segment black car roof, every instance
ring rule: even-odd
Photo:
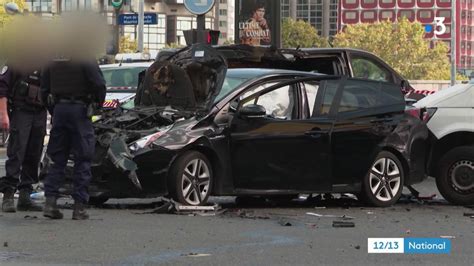
[[[313,73],[309,72],[299,71],[280,69],[276,69],[254,68],[233,68],[227,70],[227,76],[231,77],[240,78],[244,78],[248,79],[261,77],[271,75],[292,75],[313,76],[320,76],[323,74],[317,73]]]

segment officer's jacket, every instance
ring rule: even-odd
[[[39,71],[34,71],[30,73],[23,73],[10,68],[5,66],[0,69],[0,97],[6,97],[9,99],[9,103],[17,107],[40,107],[44,105],[41,103],[42,97],[40,93],[40,75]]]
[[[63,61],[65,62],[53,62],[46,68],[42,72],[41,88],[43,97],[46,97],[50,94],[57,97],[79,97],[88,95],[92,95],[92,101],[98,103],[100,107],[105,100],[106,90],[106,85],[101,71],[96,61],[82,62]]]

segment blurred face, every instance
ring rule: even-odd
[[[258,8],[255,12],[254,14],[254,18],[259,21],[260,20],[264,19],[265,12],[265,8]]]

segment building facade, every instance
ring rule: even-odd
[[[308,22],[317,29],[319,34],[326,37],[336,35],[338,28],[338,4],[339,0],[281,0],[281,17],[286,18],[290,17],[296,20],[303,20]]]
[[[197,26],[196,16],[188,12],[185,7],[183,0],[145,0],[144,13],[155,13],[157,16],[157,24],[144,25],[144,46],[151,51],[155,51],[164,47],[168,44],[173,44],[186,45],[185,41],[183,31],[198,27]],[[45,17],[57,15],[65,12],[83,10],[90,10],[102,13],[107,18],[108,22],[111,26],[115,24],[116,19],[114,9],[110,0],[26,0],[26,6],[29,11]],[[234,39],[234,12],[234,0],[216,0],[215,6],[206,16],[206,29],[221,30],[221,42]],[[138,0],[124,0],[124,4],[120,12],[124,14],[129,14],[138,12]],[[119,26],[121,36],[128,36],[133,40],[137,40],[137,26],[133,25]]]
[[[362,23],[372,23],[385,20],[396,21],[400,18],[405,17],[410,21],[417,21],[433,30],[425,32],[425,37],[433,42],[438,41],[443,41],[451,48],[452,11],[451,4],[451,0],[340,0],[339,12],[338,29],[342,30],[346,25]],[[474,68],[474,55],[471,50],[474,49],[474,39],[472,35],[474,24],[472,18],[474,13],[473,0],[457,0],[454,13],[456,17],[456,22],[455,26],[456,34],[456,63],[458,71],[469,76]],[[436,17],[443,18],[446,31],[442,34],[435,34],[435,29],[441,29],[435,25],[437,24]]]

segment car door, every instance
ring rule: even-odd
[[[382,141],[394,131],[396,127],[403,117],[405,105],[403,95],[398,86],[391,83],[357,79],[347,79],[339,89],[336,96],[337,100],[337,117],[332,134],[333,174],[335,183],[340,184],[350,184],[357,183],[367,172],[376,155],[380,150],[380,145]]]
[[[239,103],[237,113],[231,124],[231,151],[232,171],[236,189],[257,190],[300,190],[313,191],[317,190],[326,191],[331,188],[331,184],[327,177],[329,158],[329,135],[333,121],[326,119],[312,119],[303,113],[307,113],[304,108],[309,106],[306,96],[306,91],[298,81],[292,81],[275,85],[242,98]],[[266,110],[266,116],[252,118],[239,116],[239,110],[249,104],[255,104],[263,106]],[[319,86],[316,81],[311,89],[310,95],[316,96]]]

